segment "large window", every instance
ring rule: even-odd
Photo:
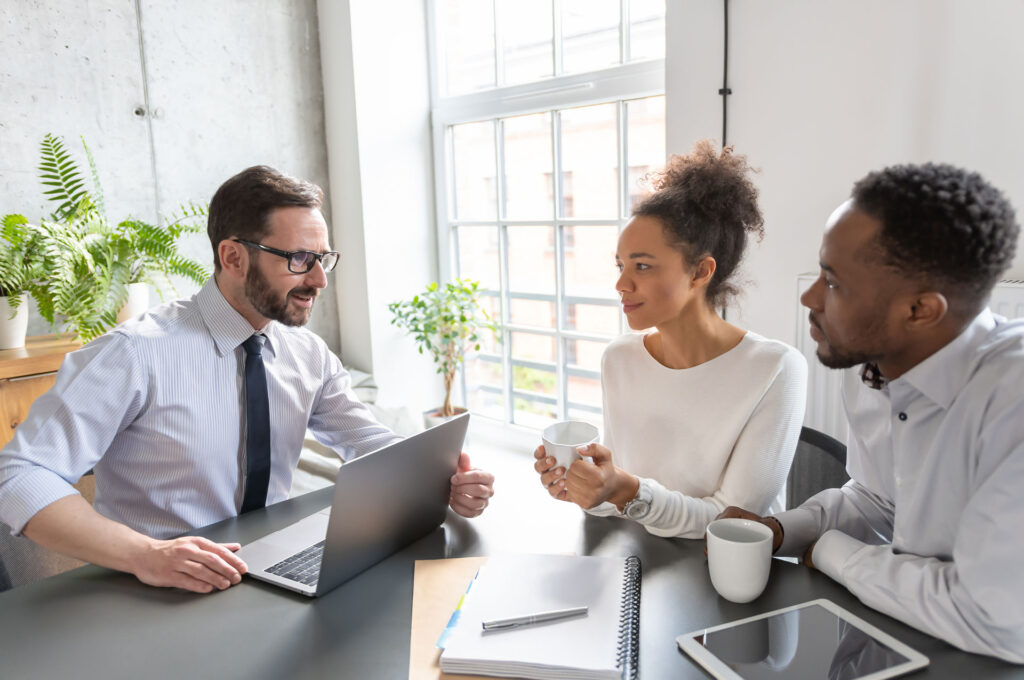
[[[534,428],[568,417],[601,423],[600,356],[607,342],[625,330],[615,287],[614,254],[618,235],[636,201],[644,196],[643,175],[664,164],[664,2],[660,0],[437,0],[431,5],[433,114],[441,275],[480,281],[487,310],[504,326],[500,343],[487,338],[479,351],[468,358],[461,382],[465,402],[475,413]]]

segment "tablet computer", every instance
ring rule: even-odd
[[[899,676],[927,666],[929,662],[925,656],[828,600],[820,599],[682,635],[677,638],[677,645],[718,680],[754,680],[784,678],[826,678],[830,680],[879,680]]]

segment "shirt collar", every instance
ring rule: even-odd
[[[225,298],[217,285],[214,277],[210,277],[197,294],[196,299],[200,314],[215,344],[219,356],[224,356],[235,351],[245,340],[256,332],[251,325]],[[261,332],[268,338],[263,349],[269,349],[272,354],[276,354],[274,346],[277,333],[276,322],[270,321]]]
[[[976,351],[996,326],[996,321],[990,310],[986,308],[973,319],[957,337],[939,350],[912,368],[898,379],[904,381],[942,408],[947,410],[967,382],[975,368]]]

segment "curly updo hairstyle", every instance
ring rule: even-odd
[[[748,234],[753,234],[760,240],[764,236],[763,217],[757,202],[758,190],[749,177],[753,172],[745,156],[734,154],[732,146],[720,150],[709,139],[698,142],[690,154],[683,156],[673,155],[663,170],[652,175],[651,183],[655,192],[640,203],[633,212],[634,216],[650,216],[660,220],[669,243],[680,250],[688,267],[695,267],[702,258],[709,256],[716,260],[716,270],[706,290],[706,300],[715,308],[723,307],[740,290],[731,280],[745,252]]]
[[[907,277],[921,279],[922,283],[946,296],[952,312],[964,318],[976,315],[985,304],[993,286],[1010,265],[1015,254],[1019,231],[1013,208],[1003,194],[978,174],[946,164],[927,163],[920,165],[896,165],[869,174],[855,184],[852,193],[855,207],[882,223],[877,240],[882,261]]]

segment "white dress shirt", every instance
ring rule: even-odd
[[[96,477],[94,506],[100,514],[153,537],[165,538],[239,514],[244,489],[245,461],[244,340],[255,332],[251,325],[229,305],[212,278],[193,298],[166,303],[120,326],[65,357],[53,388],[35,401],[11,442],[0,453],[0,519],[18,533],[40,509],[77,491],[70,485],[92,468]],[[272,322],[262,331],[268,337],[263,350],[270,406],[271,468],[267,504],[286,500],[307,427],[315,437],[347,459],[382,447],[400,438],[378,422],[351,391],[348,373],[321,339],[306,329]]]
[[[1024,339],[1024,321],[1007,322],[984,310],[956,339],[900,377],[875,390],[855,378],[844,383],[844,403],[850,427],[847,469],[852,479],[842,488],[823,491],[795,509],[776,516],[784,528],[784,542],[778,554],[799,555],[817,538],[812,560],[818,569],[846,587],[865,604],[965,650],[1024,663],[1024,582],[1018,570],[1024,566]]]
[[[615,465],[637,476],[652,500],[650,511],[640,521],[651,534],[669,537],[701,538],[710,520],[731,504],[766,512],[782,509],[780,492],[786,480],[799,435],[806,401],[807,365],[802,355],[786,344],[748,332],[734,348],[711,360],[687,369],[671,369],[657,362],[645,348],[642,334],[624,335],[608,345],[602,359],[602,386],[604,402],[604,443],[611,451]],[[612,503],[605,503],[590,511],[600,515],[619,514]]]

